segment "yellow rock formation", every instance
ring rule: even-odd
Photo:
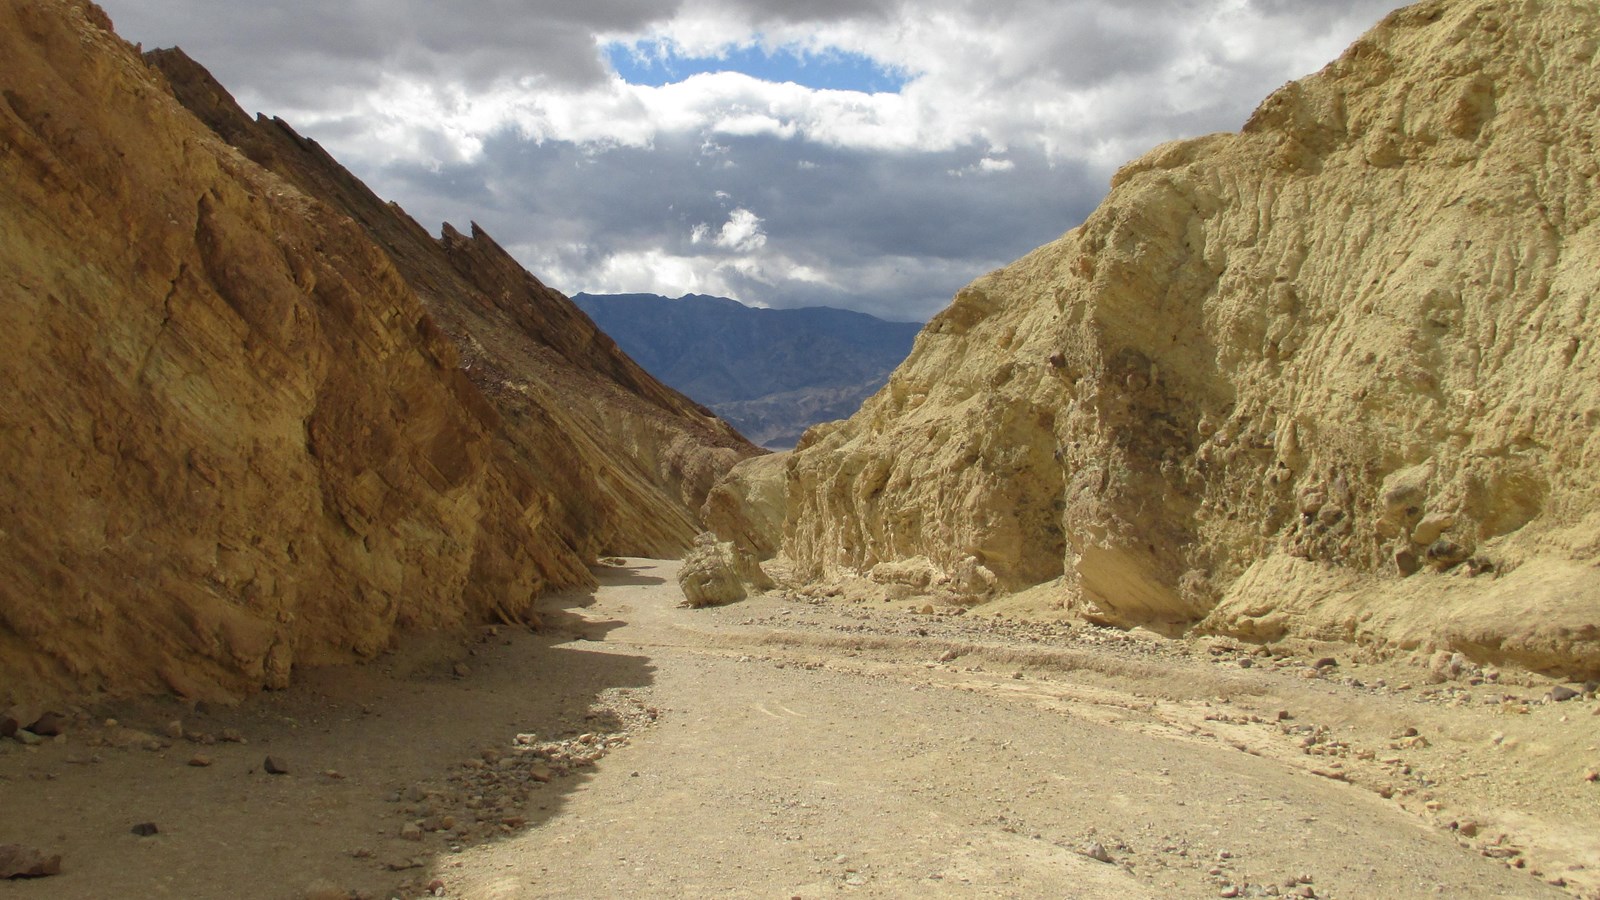
[[[541,286],[480,232],[434,240],[395,208],[384,205],[315,146],[274,122],[250,122],[197,66],[173,55],[148,64],[90,3],[43,0],[0,6],[0,473],[0,700],[92,691],[171,691],[220,699],[287,684],[294,666],[373,656],[402,632],[487,619],[522,620],[538,591],[591,583],[586,566],[600,552],[673,554],[699,531],[695,511],[718,474],[756,449],[633,366],[564,298]]]
[[[1059,603],[1100,621],[1172,629],[1194,627],[1264,639],[1306,634],[1401,648],[1436,646],[1573,674],[1600,675],[1600,233],[1600,147],[1600,10],[1569,0],[1435,0],[1395,12],[1321,72],[1273,93],[1240,132],[1163,145],[1118,172],[1107,200],[1079,229],[967,287],[922,333],[910,358],[852,420],[813,428],[786,464],[783,548],[803,580],[839,581],[908,559],[977,594],[1051,585]]]

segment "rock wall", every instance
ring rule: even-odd
[[[965,288],[919,337],[911,357],[853,419],[812,429],[788,463],[784,548],[803,578],[822,581],[867,573],[880,563],[926,558],[950,577],[1005,591],[1054,582],[1061,602],[1097,620],[1179,630],[1193,625],[1265,640],[1301,633],[1405,648],[1434,645],[1593,677],[1600,669],[1600,287],[1596,136],[1600,134],[1600,12],[1591,3],[1554,0],[1434,0],[1395,12],[1321,72],[1273,93],[1240,132],[1163,145],[1118,172],[1107,200],[1079,229]]]
[[[404,630],[450,627],[466,620],[520,620],[538,591],[590,583],[586,565],[597,552],[686,547],[697,529],[693,512],[720,470],[754,450],[636,369],[506,257],[485,236],[430,238],[396,213],[390,226],[430,245],[437,256],[407,260],[363,221],[238,153],[176,101],[168,84],[89,3],[43,0],[0,6],[0,342],[0,699],[167,690],[218,700],[287,684],[294,666],[374,656]],[[500,299],[543,327],[564,315],[581,330],[499,357],[457,325],[495,315],[483,293],[456,290],[473,278],[506,291]],[[618,398],[612,432],[594,423],[608,398]],[[489,380],[470,361],[494,363]]]
[[[597,483],[604,501],[578,491],[571,515],[586,519],[578,538],[589,552],[666,558],[682,554],[700,528],[695,515],[715,480],[735,462],[760,451],[689,398],[657,381],[626,355],[573,302],[535,279],[475,223],[465,235],[447,223],[436,240],[396,204],[383,201],[316,144],[281,120],[247,116],[209,73],[179,50],[154,50],[145,55],[181,102],[219,136],[254,161],[357,222],[387,255],[429,312],[460,349],[463,370],[501,415],[500,435],[523,466],[545,472],[580,472]]]

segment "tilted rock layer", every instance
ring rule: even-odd
[[[866,573],[881,563],[925,557],[949,576],[977,571],[1006,591],[1054,581],[1062,603],[1105,621],[1179,629],[1193,625],[1266,640],[1296,633],[1400,647],[1447,646],[1545,669],[1600,675],[1600,245],[1597,137],[1600,133],[1600,13],[1591,2],[1443,0],[1396,11],[1320,73],[1282,88],[1264,102],[1241,132],[1164,145],[1118,172],[1107,200],[1079,229],[967,287],[922,333],[910,358],[854,419],[813,429],[788,463],[784,548],[802,576],[818,581]]]
[[[586,565],[599,552],[668,552],[688,545],[697,530],[695,510],[718,473],[755,450],[634,367],[565,299],[543,288],[479,233],[435,241],[397,210],[380,203],[315,147],[279,127],[284,177],[248,160],[177,102],[173,89],[210,89],[216,110],[233,102],[205,79],[168,81],[116,36],[98,7],[64,0],[38,0],[0,8],[0,394],[0,694],[4,699],[96,690],[123,693],[171,689],[195,697],[229,697],[287,683],[293,666],[373,656],[404,630],[449,627],[470,619],[521,619],[540,590],[591,583]],[[237,116],[255,134],[275,128]],[[488,322],[506,334],[476,338]]]

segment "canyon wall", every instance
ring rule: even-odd
[[[288,682],[295,666],[373,657],[404,631],[452,627],[468,621],[522,621],[539,591],[590,584],[587,566],[599,552],[673,552],[689,545],[698,526],[694,512],[718,474],[756,449],[633,366],[568,302],[527,275],[482,232],[434,239],[281,124],[244,119],[248,134],[201,123],[174,93],[220,122],[238,107],[193,65],[152,68],[91,3],[39,0],[0,7],[0,369],[0,700],[160,690],[223,701]],[[287,162],[274,173],[228,143],[253,136]]]
[[[1600,674],[1600,254],[1597,136],[1600,132],[1600,10],[1568,0],[1433,0],[1395,12],[1321,72],[1276,91],[1241,131],[1163,145],[1117,172],[1109,196],[1079,229],[963,289],[920,335],[910,358],[853,419],[812,428],[784,467],[787,509],[781,544],[802,581],[825,582],[929,564],[938,582],[975,595],[1047,585],[1060,604],[1097,621],[1178,631],[1194,627],[1268,641],[1296,634],[1404,649],[1437,647],[1591,677]]]

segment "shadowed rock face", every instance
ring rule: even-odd
[[[1396,12],[1325,69],[1268,97],[1241,132],[1164,145],[1118,172],[1107,200],[1079,229],[967,287],[919,336],[911,357],[853,419],[813,430],[789,460],[783,549],[812,581],[867,573],[880,563],[925,558],[946,573],[984,569],[1002,590],[1055,582],[1060,602],[1109,623],[1205,628],[1268,640],[1294,633],[1407,647],[1434,644],[1554,670],[1600,674],[1600,356],[1597,161],[1600,14],[1590,2],[1427,2]]]
[[[287,683],[293,666],[373,656],[404,630],[449,627],[467,620],[522,618],[537,592],[591,582],[585,565],[599,552],[670,554],[688,545],[697,530],[695,511],[718,474],[755,449],[629,362],[568,301],[536,282],[480,231],[434,239],[281,123],[248,120],[205,72],[175,52],[146,64],[92,4],[44,0],[0,9],[0,293],[0,457],[0,693],[8,698],[96,690],[124,693],[170,689],[196,697],[230,697]]]

